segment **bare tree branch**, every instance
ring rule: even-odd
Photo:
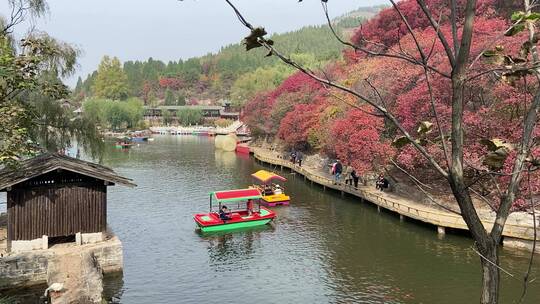
[[[455,65],[456,60],[453,52],[449,45],[447,40],[444,36],[442,32],[440,32],[440,26],[434,19],[424,0],[417,0],[417,2],[428,19],[431,25],[436,32],[444,48],[448,58],[451,66],[454,67]]]
[[[419,65],[423,66],[425,64],[404,51],[398,52],[394,51],[393,49],[387,46],[376,43],[363,39],[361,40],[369,44],[372,44],[381,47],[388,52],[385,53],[373,51],[353,44],[349,42],[342,39],[337,33],[332,23],[330,18],[326,1],[321,1],[323,9],[327,22],[330,29],[335,38],[341,43],[352,48],[356,51],[359,51],[371,56],[376,56],[385,57],[403,60],[410,63],[415,65]],[[428,69],[438,74],[447,78],[450,78],[450,75],[430,65],[426,65]],[[414,36],[414,34],[411,29],[410,33]],[[395,53],[390,55],[390,52]],[[416,40],[416,37],[413,38]],[[399,35],[399,29],[398,32]]]
[[[438,202],[428,191],[423,188],[424,187],[431,189],[431,187],[421,182],[415,177],[397,164],[394,160],[391,160],[394,166],[405,174],[414,182],[417,187],[431,202],[445,210],[449,211],[450,212],[461,216],[461,212],[451,209],[453,208],[448,207],[443,204]]]

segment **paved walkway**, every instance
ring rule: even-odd
[[[403,217],[407,217],[437,226],[439,233],[444,233],[446,228],[450,228],[468,230],[467,226],[460,215],[454,213],[435,206],[430,206],[401,197],[391,193],[377,191],[373,186],[361,186],[356,190],[350,186],[340,185],[334,185],[332,179],[313,168],[305,167],[301,167],[294,165],[289,161],[278,157],[280,153],[261,148],[251,147],[251,151],[253,152],[256,159],[262,162],[288,168],[303,176],[307,180],[320,185],[324,187],[333,189],[356,196],[365,201],[370,202],[382,208],[398,213]],[[515,247],[532,248],[531,244],[534,237],[534,231],[532,218],[529,214],[522,212],[517,212],[511,214],[506,223],[503,235],[505,237],[504,244]],[[478,212],[486,229],[491,229],[495,217],[495,213],[489,210],[483,210]],[[540,236],[540,227],[537,227],[537,232]]]

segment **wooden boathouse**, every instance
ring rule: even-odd
[[[37,157],[23,161],[15,168],[5,168],[0,171],[0,191],[7,192],[7,211],[8,215],[7,232],[7,251],[23,251],[37,249],[47,249],[50,241],[60,238],[74,238],[78,244],[99,242],[103,240],[103,235],[107,228],[107,187],[117,184],[132,187],[136,186],[130,179],[120,176],[109,168],[96,164],[61,155],[48,153]]]

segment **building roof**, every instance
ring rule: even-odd
[[[15,168],[5,168],[0,171],[0,190],[4,190],[7,188],[38,176],[60,169],[92,177],[101,180],[130,187],[136,186],[131,179],[120,176],[111,169],[107,167],[97,164],[62,155],[58,154],[46,153],[36,157],[23,161]]]
[[[220,110],[220,115],[223,116],[240,116],[240,113],[238,112],[225,112],[224,110]]]
[[[156,107],[144,106],[145,111],[146,110],[164,110],[162,109],[169,110],[177,110],[188,109],[209,110],[222,110],[223,108],[222,106],[218,106],[198,105],[186,105],[184,106],[160,106]]]
[[[254,199],[258,199],[262,198],[261,194],[259,190],[254,188],[247,189],[243,189],[223,191],[217,191],[212,193],[213,197],[216,201],[223,202],[230,202],[243,200]]]

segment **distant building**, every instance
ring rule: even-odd
[[[230,112],[230,103],[229,106],[219,106],[197,105],[175,106],[162,106],[156,107],[144,106],[144,119],[149,121],[161,119],[163,115],[163,111],[167,111],[171,112],[172,117],[176,117],[176,112],[181,110],[188,109],[192,109],[201,110],[204,118],[212,120],[212,119],[225,118],[235,120],[239,119],[240,113],[236,112]]]
[[[6,168],[0,171],[0,191],[7,192],[7,206],[8,220],[7,227],[8,241],[7,246],[8,251],[23,251],[37,249],[47,249],[49,245],[57,242],[74,241],[80,244],[104,241],[104,233],[107,228],[107,187],[118,184],[132,187],[136,186],[131,180],[118,175],[112,170],[103,166],[57,154],[44,154],[35,158],[24,161],[15,169]]]

